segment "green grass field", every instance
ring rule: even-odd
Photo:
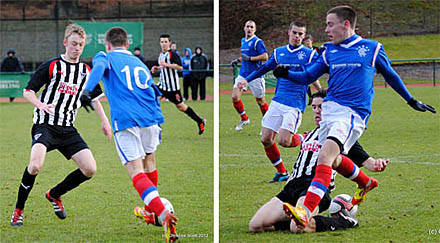
[[[23,171],[28,164],[30,149],[30,130],[32,122],[32,106],[28,103],[0,103],[0,162],[1,166],[0,175],[1,182],[0,199],[0,242],[164,242],[162,227],[149,226],[133,215],[133,207],[143,205],[118,157],[113,140],[109,143],[101,133],[99,119],[96,114],[87,114],[83,109],[79,112],[76,122],[76,126],[94,154],[98,168],[96,175],[90,180],[63,196],[63,202],[66,208],[67,219],[61,221],[54,215],[52,207],[44,197],[44,193],[63,179],[68,173],[77,168],[73,161],[68,161],[57,151],[48,153],[44,166],[37,178],[33,189],[26,204],[23,227],[13,227],[9,226],[11,214],[14,208],[18,189]],[[163,125],[162,142],[157,151],[157,166],[159,173],[159,194],[171,201],[178,217],[177,233],[181,236],[182,241],[191,242],[213,242],[213,101],[194,102],[190,101],[187,104],[208,120],[205,133],[199,137],[197,125],[188,117],[176,109],[172,103],[161,102],[166,121]],[[212,96],[212,79],[208,79],[208,96]],[[108,103],[104,102],[104,106],[108,114]]]
[[[359,206],[358,220],[360,224],[359,228],[333,232],[295,235],[288,232],[276,232],[253,234],[248,232],[248,223],[256,211],[282,189],[283,184],[272,184],[266,183],[274,176],[275,170],[265,155],[260,141],[261,115],[252,95],[246,93],[243,97],[243,103],[252,123],[239,133],[234,130],[239,118],[232,106],[230,95],[220,95],[220,142],[219,156],[220,170],[220,201],[219,210],[220,242],[290,242],[294,241],[309,242],[438,242],[440,238],[439,202],[440,198],[440,178],[438,174],[440,167],[440,114],[422,113],[413,110],[390,88],[376,90],[372,116],[368,124],[368,128],[359,141],[372,156],[390,159],[390,163],[384,173],[365,172],[379,180],[379,187],[368,194],[367,201]],[[408,89],[415,97],[440,109],[440,87],[418,87]],[[336,190],[331,194],[334,196],[341,193],[352,194],[357,186],[353,183],[338,175],[336,179]],[[291,170],[298,153],[298,148],[287,149],[279,147],[286,167]],[[306,109],[299,132],[313,129],[312,114],[310,106]],[[437,235],[430,234],[428,230],[437,230]],[[271,99],[274,94],[267,94],[267,99]]]

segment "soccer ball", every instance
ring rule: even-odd
[[[166,209],[171,213],[174,214],[174,210],[173,206],[170,201],[165,198],[161,197],[161,199],[160,197],[161,201],[165,208]]]
[[[329,211],[332,216],[339,213],[342,210],[346,210],[352,217],[356,217],[358,207],[355,205],[353,206],[351,202],[352,198],[352,197],[346,194],[340,194],[335,197],[332,200],[330,204]]]

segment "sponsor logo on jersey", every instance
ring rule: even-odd
[[[370,51],[368,47],[364,45],[362,45],[356,48],[359,56],[362,57],[364,57],[368,54],[366,53]]]
[[[339,50],[331,50],[330,53],[335,53]]]
[[[42,134],[40,133],[34,135],[34,140],[38,140],[39,136],[40,138]]]
[[[332,69],[341,68],[358,68],[362,66],[362,64],[360,63],[342,63],[340,64],[332,64],[331,67]]]
[[[301,147],[302,152],[308,151],[319,152],[321,146],[319,145],[317,141],[312,141],[314,142],[308,142],[302,145],[302,149]]]
[[[59,86],[57,90],[59,92],[71,95],[76,95],[78,91],[78,88],[76,84],[71,84],[64,82],[60,82]]]

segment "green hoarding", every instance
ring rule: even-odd
[[[143,37],[143,22],[80,22],[75,22],[84,28],[87,34],[86,46],[85,47],[81,58],[91,58],[95,56],[97,52],[101,51],[105,51],[105,35],[107,30],[113,27],[122,27],[127,31],[128,35],[128,40],[130,45],[129,50],[133,51],[135,47],[139,47],[142,53]]]
[[[30,79],[31,75],[32,74],[26,74],[6,73],[1,73],[0,76],[0,97],[23,97],[23,90],[26,86]]]

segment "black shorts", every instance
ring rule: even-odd
[[[181,94],[180,90],[176,91],[165,91],[159,88],[159,89],[162,94],[162,96],[166,98],[171,102],[177,105],[183,102],[183,98]]]
[[[83,149],[87,149],[89,147],[77,131],[73,126],[69,127],[58,126],[54,125],[42,124],[34,124],[32,128],[31,137],[32,135],[32,146],[37,143],[40,143],[46,146],[48,152],[52,150],[56,149],[62,153],[68,160],[76,153]]]
[[[297,202],[300,197],[305,196],[309,187],[311,183],[311,181],[303,180],[291,180],[285,185],[283,189],[276,197],[280,199],[281,201],[289,203],[294,206],[296,206]],[[320,213],[328,209],[330,205],[331,199],[328,189],[327,191],[322,199],[319,204],[319,213]]]
[[[341,229],[353,228],[358,226],[358,224],[348,220],[340,216],[334,217],[328,217],[320,216],[319,215],[313,217],[315,221],[316,225],[316,232],[333,231]]]

